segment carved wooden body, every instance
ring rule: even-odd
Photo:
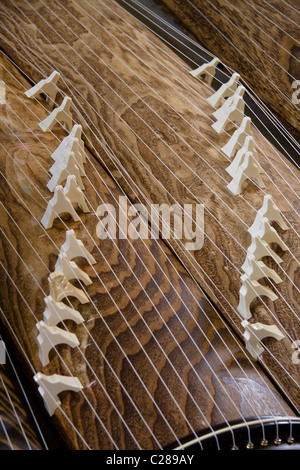
[[[83,393],[65,393],[53,420],[63,440],[72,448],[159,448],[202,429],[253,415],[293,415],[293,411],[278,394],[260,366],[271,373],[293,406],[299,407],[299,368],[291,362],[292,342],[299,337],[299,323],[294,314],[299,304],[297,263],[295,259],[299,256],[297,206],[297,171],[253,128],[253,135],[258,148],[266,188],[293,228],[279,233],[291,251],[284,254],[282,268],[274,267],[285,281],[277,287],[281,297],[274,303],[257,301],[252,311],[254,320],[275,324],[277,317],[286,334],[284,341],[266,340],[267,347],[258,364],[252,362],[239,342],[242,334],[241,320],[236,311],[240,286],[240,271],[250,239],[248,231],[262,202],[263,192],[250,181],[246,185],[242,197],[234,197],[226,190],[228,161],[220,150],[231,134],[217,136],[212,129],[212,110],[205,100],[213,90],[189,76],[183,63],[117,5],[105,1],[101,9],[95,10],[96,2],[90,2],[82,8],[71,2],[51,5],[51,11],[37,2],[15,8],[6,1],[1,34],[5,51],[35,83],[57,69],[65,77],[60,85],[62,93],[72,97],[74,121],[83,126],[88,157],[85,195],[92,209],[88,214],[80,213],[81,222],[58,222],[47,232],[39,225],[51,193],[47,188],[52,153],[66,134],[59,126],[50,134],[43,134],[37,124],[51,111],[43,101],[29,101],[23,94],[30,84],[3,58],[2,79],[9,84],[7,106],[1,116],[1,191],[2,195],[1,282],[2,323],[8,332],[29,373],[28,362],[35,371],[78,376],[83,384]],[[38,359],[36,322],[42,320],[49,273],[53,271],[67,228],[72,228],[98,261],[94,267],[81,264],[94,282],[86,288],[90,302],[84,305],[75,304],[86,321],[81,325],[66,325],[80,339],[80,348],[59,347],[51,353],[51,363],[43,369]],[[95,211],[101,202],[116,203],[123,190],[133,202],[179,204],[201,202],[205,207],[205,240],[202,250],[187,253],[176,240],[98,240],[96,232],[97,218]],[[31,63],[27,54],[15,47],[18,40],[30,47]],[[228,330],[227,321],[234,333]]]

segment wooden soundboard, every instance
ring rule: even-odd
[[[83,385],[83,393],[63,392],[61,406],[52,418],[64,444],[71,448],[133,449],[139,447],[150,449],[168,445],[191,434],[191,430],[224,424],[224,411],[227,421],[237,421],[241,415],[251,417],[254,409],[260,415],[294,415],[299,403],[299,367],[292,362],[293,343],[299,336],[299,324],[294,314],[299,305],[298,232],[298,171],[253,126],[252,131],[259,153],[266,193],[270,194],[293,228],[283,231],[276,227],[290,251],[281,253],[284,262],[280,266],[270,263],[284,281],[278,285],[279,299],[275,302],[257,300],[252,309],[253,320],[269,324],[277,322],[286,333],[284,340],[265,339],[266,350],[255,363],[243,347],[241,320],[237,312],[241,270],[250,241],[249,229],[265,193],[251,181],[247,181],[241,198],[231,195],[226,187],[230,179],[225,171],[229,160],[220,152],[233,130],[220,136],[212,130],[213,110],[206,101],[214,90],[189,75],[186,65],[155,37],[115,3],[103,2],[103,10],[92,0],[84,9],[71,2],[51,5],[51,10],[39,2],[6,4],[0,31],[5,52],[18,66],[24,76],[3,56],[1,77],[7,85],[7,104],[1,116],[1,227],[1,294],[2,322],[29,376],[41,371],[48,374],[57,373],[79,377]],[[39,225],[51,195],[47,187],[52,153],[67,133],[58,126],[53,133],[43,133],[38,125],[51,111],[43,99],[32,101],[23,92],[53,70],[59,70],[63,77],[59,99],[71,94],[73,102],[73,120],[83,126],[87,156],[85,194],[92,210],[89,214],[80,213],[81,222],[59,221],[47,232]],[[73,229],[96,259],[96,266],[80,265],[94,282],[86,288],[91,301],[84,305],[75,304],[85,321],[82,325],[67,324],[69,331],[76,333],[81,347],[73,349],[63,345],[52,351],[50,364],[43,369],[39,360],[36,323],[42,319],[45,295],[49,294],[48,277],[53,270],[67,229]],[[125,193],[129,204],[137,202],[146,204],[203,203],[205,208],[205,239],[202,250],[188,253],[176,240],[115,240],[98,240],[96,208],[102,203],[112,204]],[[270,373],[276,386],[267,378]]]

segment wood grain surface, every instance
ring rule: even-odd
[[[74,121],[83,125],[86,145],[90,151],[87,169],[86,196],[93,209],[91,214],[81,214],[81,223],[66,222],[86,244],[98,261],[95,270],[83,266],[95,281],[87,289],[92,302],[78,307],[86,321],[82,326],[67,325],[80,339],[81,348],[58,347],[59,355],[53,354],[47,372],[71,373],[81,378],[85,394],[66,393],[54,419],[58,429],[70,446],[78,448],[113,448],[112,436],[120,448],[137,448],[132,432],[143,449],[169,444],[175,438],[165,420],[166,415],[176,436],[182,437],[197,429],[224,422],[224,417],[207,392],[211,394],[229,420],[238,418],[243,407],[243,416],[255,414],[279,414],[291,412],[277,396],[274,400],[267,377],[259,375],[260,366],[248,360],[209,301],[203,296],[201,288],[207,293],[240,337],[241,332],[240,319],[236,311],[240,281],[240,270],[250,238],[247,231],[262,203],[263,192],[251,182],[247,183],[242,197],[234,197],[226,190],[228,161],[220,151],[229,135],[217,136],[212,129],[212,110],[205,101],[212,90],[189,76],[183,64],[127,14],[113,2],[98,3],[90,2],[51,4],[51,10],[42,2],[16,2],[17,8],[9,0],[3,4],[3,23],[1,30],[3,48],[34,83],[56,69],[62,73],[61,90],[72,96]],[[57,223],[47,234],[39,224],[50,196],[45,184],[49,180],[50,155],[65,134],[57,127],[55,135],[42,133],[37,124],[50,112],[39,103],[27,100],[23,95],[27,83],[19,74],[17,81],[11,82],[17,71],[7,73],[7,61],[1,78],[18,92],[17,117],[7,106],[2,112],[1,184],[2,199],[1,216],[2,302],[7,324],[16,332],[23,355],[29,358],[35,371],[42,370],[38,358],[35,323],[42,318],[44,296],[48,294],[48,274],[53,270],[59,249],[65,238],[65,223]],[[292,341],[299,337],[299,323],[294,314],[298,308],[297,289],[291,281],[298,283],[297,263],[292,254],[299,257],[297,206],[297,171],[253,128],[264,173],[266,188],[293,227],[281,236],[292,251],[284,254],[283,273],[276,267],[284,282],[277,287],[281,297],[275,303],[256,302],[252,320],[278,324],[287,332],[284,341],[266,340],[267,349],[260,360],[295,406],[299,406],[299,370],[291,361]],[[101,202],[112,202],[122,193],[93,156],[104,164],[133,202],[158,203],[203,203],[205,207],[205,240],[203,249],[189,253],[174,241],[135,240],[132,245],[126,240],[117,240],[113,248],[110,240],[97,242],[95,230],[97,219],[93,213]],[[139,413],[146,417],[154,436],[150,433]],[[224,373],[224,363],[234,378]],[[182,265],[197,279],[198,286]],[[146,387],[137,379],[136,370]],[[65,419],[67,414],[74,426]]]
[[[282,120],[296,130],[296,134],[299,139],[300,123],[300,117],[299,104],[293,102],[292,97],[295,90],[291,85],[300,78],[300,40],[299,27],[300,17],[299,0],[290,5],[279,0],[269,2],[253,0],[219,0],[215,1],[205,0],[193,0],[185,2],[178,0],[158,0],[159,4],[167,8],[203,46],[218,57],[226,65],[238,72],[265,104]]]
[[[115,439],[115,446],[125,449],[140,447],[148,449],[173,442],[176,436],[183,437],[196,429],[222,423],[225,415],[229,420],[252,414],[276,414],[293,413],[273,389],[267,378],[246,357],[232,334],[197,286],[162,242],[136,240],[133,244],[125,239],[112,246],[112,240],[96,241],[96,214],[81,215],[81,223],[57,222],[46,234],[39,222],[50,196],[46,186],[51,153],[65,132],[57,130],[54,135],[46,136],[39,131],[38,122],[48,114],[39,102],[28,102],[23,93],[28,85],[7,61],[3,59],[2,78],[8,84],[6,112],[1,114],[1,177],[2,181],[1,226],[1,294],[2,320],[31,376],[32,370],[78,376],[84,386],[84,394],[61,393],[63,405],[54,418],[59,434],[73,448],[111,448]],[[97,259],[95,270],[81,263],[94,281],[86,290],[91,302],[82,306],[72,299],[72,303],[84,316],[85,324],[77,326],[67,321],[65,326],[80,338],[80,348],[73,351],[61,344],[51,351],[51,363],[45,367],[41,366],[38,355],[36,322],[43,318],[43,298],[48,292],[48,275],[54,269],[59,247],[64,241],[66,227],[72,227]],[[89,153],[85,194],[94,211],[100,202],[111,203],[122,193]],[[256,393],[263,394],[259,406],[255,397]],[[150,436],[148,425],[156,438]],[[74,428],[66,420],[66,413]]]
[[[19,383],[14,370],[7,358],[6,365],[0,365],[0,450],[40,450],[44,447],[38,433],[30,410],[24,396],[24,392]]]

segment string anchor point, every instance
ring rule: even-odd
[[[59,185],[54,188],[54,196],[49,202],[43,217],[41,221],[42,225],[47,229],[52,228],[54,220],[60,216],[60,214],[66,213],[70,214],[75,222],[79,221],[80,219],[73,206],[70,200],[66,196],[62,186]]]
[[[192,71],[188,72],[194,77],[197,78],[203,76],[204,76],[204,79],[210,86],[211,84],[215,74],[216,68],[220,62],[220,60],[216,57],[211,61],[200,66],[196,69]]]
[[[269,443],[267,439],[262,439],[260,443],[261,446],[263,447],[267,447]]]
[[[65,303],[56,301],[50,296],[47,296],[44,300],[46,307],[43,314],[43,318],[45,323],[50,326],[56,326],[57,324],[66,320],[71,320],[78,324],[83,323],[84,320],[80,313],[74,309],[66,305]]]
[[[261,340],[262,340],[268,337],[272,337],[278,340],[278,341],[283,340],[284,336],[276,325],[266,325],[258,322],[251,325],[247,320],[243,320],[241,324],[246,329],[243,335],[245,342],[246,348],[255,360],[257,360],[264,350],[264,348],[261,344]]]
[[[238,82],[240,78],[240,74],[234,73],[231,77],[228,82],[224,83],[215,93],[206,100],[212,107],[216,108],[221,104],[223,99],[226,99],[232,96],[236,91],[238,86]]]
[[[261,177],[261,173],[262,171],[260,165],[256,162],[252,153],[251,152],[247,152],[244,157],[243,163],[239,166],[231,182],[227,185],[227,189],[234,195],[239,195],[242,191],[242,186],[244,182],[248,179],[254,179],[257,183],[260,188],[265,188],[265,185]]]
[[[46,117],[43,121],[39,123],[39,127],[45,132],[50,132],[56,123],[60,123],[64,125],[65,129],[66,127],[68,131],[71,131],[73,126],[71,109],[72,99],[69,97],[65,97],[63,101],[60,106],[54,109],[50,115]]]
[[[30,99],[34,99],[42,94],[46,96],[46,100],[52,109],[55,104],[55,100],[58,90],[57,83],[60,77],[59,72],[55,71],[47,78],[43,79],[31,88],[24,93]]]
[[[39,357],[43,367],[50,363],[49,356],[50,351],[57,345],[60,344],[66,344],[73,348],[79,345],[79,342],[75,334],[67,331],[56,326],[50,326],[42,321],[36,324],[36,328],[38,329],[39,333],[37,340],[39,348]]]
[[[66,254],[69,260],[79,257],[83,257],[92,265],[96,264],[96,260],[88,250],[87,250],[82,241],[76,238],[74,230],[70,230],[66,231],[66,239],[64,243],[61,247],[60,252]]]
[[[77,377],[72,377],[64,376],[56,374],[51,375],[46,375],[41,373],[37,373],[34,377],[35,382],[39,385],[38,390],[44,401],[45,406],[50,416],[52,416],[57,408],[62,404],[57,395],[62,392],[67,390],[71,391],[78,392],[83,388],[83,386],[80,381]]]

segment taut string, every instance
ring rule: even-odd
[[[203,386],[204,386],[204,388],[206,388],[206,386],[204,384],[203,381],[201,381]],[[227,420],[225,419],[225,422],[227,422]],[[30,211],[30,209],[27,207],[27,208]],[[27,239],[28,243],[30,242]],[[208,393],[211,393],[207,390]],[[213,400],[213,397],[210,398]],[[215,406],[218,408],[218,405]],[[198,410],[202,412],[202,410]],[[98,277],[100,279],[98,274]],[[181,348],[178,343],[178,345]],[[229,423],[228,423],[228,426],[229,426]],[[31,213],[32,215],[34,214]],[[35,281],[37,282],[36,280]],[[84,288],[85,291],[85,288]],[[88,293],[87,293],[88,296]],[[124,319],[124,320],[127,321]],[[106,261],[107,262],[107,260]],[[30,270],[29,271],[30,272]],[[131,299],[129,298],[129,299]],[[193,399],[193,397],[192,398]],[[225,418],[225,416],[224,417]],[[1,144],[2,145],[2,144]],[[30,153],[31,153],[31,152]],[[9,241],[9,240],[8,241]],[[18,253],[17,253],[18,254]],[[23,261],[23,260],[22,260]],[[108,263],[109,264],[109,263]],[[110,267],[110,266],[109,266]],[[32,275],[32,274],[31,274]],[[92,300],[91,300],[92,301]],[[175,312],[176,313],[176,312]],[[142,346],[141,346],[142,347]],[[143,349],[143,348],[142,348]],[[205,358],[204,358],[205,359]],[[199,376],[198,377],[199,377]],[[222,412],[221,412],[222,413]]]
[[[266,308],[269,309],[266,305],[265,303]],[[295,285],[296,290],[297,288],[297,286]],[[169,193],[171,197],[173,196]],[[199,268],[200,266],[198,262]],[[288,276],[286,272],[285,274]],[[272,313],[272,312],[270,313],[274,316]],[[291,282],[293,283],[292,279]],[[277,287],[275,286],[274,286],[275,288]],[[284,300],[286,303],[285,299]],[[281,269],[283,269],[282,267]]]
[[[286,134],[290,140],[292,140],[297,147],[300,147],[300,145],[290,133],[284,127],[273,113],[264,106],[261,100],[253,90],[248,83],[244,83],[243,77],[240,77],[240,81],[244,84],[247,89],[248,93],[252,100],[256,102],[259,107],[262,111],[267,113],[269,117],[277,128],[279,132]],[[192,59],[182,51],[177,48],[172,44],[167,41],[164,37],[159,35],[157,31],[152,30],[148,25],[147,28],[166,43],[180,54],[187,58],[189,62],[193,62],[198,67],[199,63]],[[148,42],[149,41],[157,48],[166,55],[179,66],[185,68],[186,72],[189,73],[189,69],[184,67],[183,64],[178,61],[172,56],[171,56],[156,43],[147,37]],[[147,19],[151,23],[155,24],[152,20],[143,14],[142,11],[138,10],[133,7],[133,3],[141,7],[140,3],[134,0],[131,0],[130,5],[126,0],[122,0],[122,3],[124,3],[132,8]],[[158,18],[161,22],[166,24],[169,28],[184,38],[184,34],[179,30],[176,29],[171,25],[154,13],[150,13],[154,16]],[[260,116],[256,114],[255,110],[251,109],[255,117],[262,127],[268,130],[266,124],[261,120]],[[282,143],[273,134],[273,137],[279,147],[286,151],[286,150]],[[124,19],[109,7],[106,4],[105,7],[114,13],[123,21],[128,24],[128,20]],[[200,45],[188,38],[193,43],[207,54],[213,55],[207,51]],[[282,156],[278,153],[276,148],[274,148],[279,157],[289,170],[292,170],[286,163]],[[181,41],[181,43],[185,48],[190,50],[193,54],[197,53],[193,49]],[[289,156],[290,160],[299,168],[298,164],[290,154]],[[216,75],[214,78],[218,84],[222,85],[223,83]],[[226,64],[226,68],[232,73],[236,71]],[[198,55],[204,63],[207,59],[197,52]],[[225,71],[223,71],[224,76],[230,78],[230,74]],[[209,86],[206,82],[202,82],[204,86],[211,90]],[[118,8],[119,5],[116,0],[112,0]],[[150,55],[157,60],[149,51],[145,51]],[[145,36],[144,32],[139,31],[139,34]],[[172,74],[178,79],[181,80],[176,74]],[[188,88],[191,88],[189,84],[185,83]],[[142,8],[148,10],[143,4]],[[159,64],[164,68],[164,63]],[[127,33],[122,30],[123,35]],[[103,4],[101,0],[97,2]],[[121,29],[117,26],[116,24],[116,29]],[[127,12],[132,16],[133,16],[129,11]],[[92,4],[90,8],[94,8]],[[262,132],[258,129],[257,129],[260,133]],[[294,145],[291,146],[295,149]],[[198,91],[193,89],[193,91]]]
[[[28,450],[31,450],[31,446],[29,442],[24,428],[21,422],[12,400],[9,392],[6,386],[1,373],[0,371],[0,383],[2,384],[2,388],[6,396],[13,414],[15,416],[17,425],[20,429],[25,441]],[[9,436],[9,432],[6,429],[5,423],[0,414],[0,421],[5,435],[8,443],[11,449],[14,450],[14,446]]]
[[[33,420],[34,421],[37,432],[43,444],[45,450],[49,450],[48,449],[47,443],[42,430],[36,418],[29,399],[25,390],[22,384],[18,373],[10,356],[10,352],[6,350],[6,357],[8,361],[13,372],[15,378],[18,384],[20,390],[28,408],[30,415]],[[0,311],[2,311],[1,308]]]
[[[178,112],[157,92],[144,81],[138,74],[135,75],[154,93],[163,101],[182,119],[190,125],[192,129],[200,135],[220,153],[216,146],[200,131],[193,126],[187,119]],[[226,180],[218,173],[216,169],[205,160],[190,144],[177,133],[176,134],[179,139],[183,141],[200,159],[226,183]],[[118,42],[120,43],[120,41],[114,34],[109,31],[85,10],[85,14],[86,14]],[[139,96],[137,97],[153,112],[174,132],[171,126],[149,105]],[[173,89],[177,93],[190,103],[189,104],[198,109],[196,105],[185,96],[177,90],[168,82],[167,82]],[[91,32],[92,35],[99,43],[113,54],[110,48],[101,41]],[[166,81],[164,77],[162,76],[149,65],[147,64],[150,69],[164,81]],[[124,65],[133,73],[132,69],[124,61],[114,54],[120,61]],[[277,185],[272,180],[268,174],[266,175],[279,192],[281,192]],[[240,197],[254,210],[253,206],[242,196]],[[97,56],[99,60],[103,62],[111,71],[111,68],[98,56]],[[132,50],[132,54],[144,63],[141,58],[136,55]],[[104,14],[99,12],[104,18],[111,22]],[[67,9],[63,7],[68,13],[78,21]],[[148,53],[143,47],[139,45],[143,52]],[[73,1],[79,8],[83,9],[78,3]],[[130,50],[126,45],[122,43],[123,47]],[[160,66],[165,68],[165,66],[159,62]],[[296,174],[293,173],[295,177],[300,181]],[[130,88],[132,92],[136,94],[132,88]],[[231,160],[226,156],[225,158],[229,161]],[[115,27],[121,31],[117,25]],[[122,29],[122,34],[127,34],[123,31]],[[180,79],[175,73],[175,77]],[[291,187],[292,191],[298,196]],[[92,8],[95,8],[87,2]],[[203,96],[199,95],[203,100]],[[266,155],[265,155],[268,161],[270,162]],[[121,79],[125,84],[127,83]],[[213,120],[207,116],[211,121]],[[254,183],[257,187],[259,186],[255,183]],[[288,167],[291,171],[291,167]],[[290,208],[293,208],[292,204]],[[117,75],[119,79],[121,78]]]
[[[181,182],[175,174],[174,176]],[[145,144],[144,140],[143,142],[146,146],[148,144]],[[238,243],[236,239],[235,238],[235,242],[237,242]],[[185,187],[186,189],[190,190],[187,188],[186,187],[186,186]],[[297,290],[297,286],[295,286],[296,288]],[[291,255],[293,256],[292,252]],[[235,215],[237,214],[235,213],[234,213]],[[242,249],[244,249],[243,246]],[[230,259],[229,262],[231,262]],[[237,269],[236,266],[235,269]],[[274,286],[275,288],[277,287],[275,286]],[[162,163],[164,164],[163,161]],[[200,202],[202,201],[197,201]],[[139,137],[138,135],[137,137]],[[63,39],[63,38],[62,37],[62,39]],[[70,65],[71,65],[71,64],[70,63]],[[112,109],[112,108],[111,107],[111,109]],[[119,117],[120,117],[120,116],[119,115]],[[122,118],[121,117],[121,119],[122,119]],[[126,124],[127,124],[127,123],[126,122]],[[134,131],[133,130],[133,132],[134,132]],[[151,149],[150,148],[150,150],[151,150]],[[152,151],[152,153],[153,153],[153,152]],[[179,158],[180,158],[180,157],[179,156]],[[160,159],[160,161],[161,161],[161,160]],[[148,170],[148,169],[147,168],[147,170]],[[193,170],[192,169],[192,171],[193,171]],[[174,173],[173,172],[173,174],[174,174]],[[189,191],[189,192],[190,192],[191,191]],[[213,215],[213,217],[214,217],[214,216]],[[219,221],[218,220],[218,222],[219,222]],[[225,230],[226,230],[226,229],[225,228]],[[232,235],[231,234],[231,236],[232,236]],[[233,236],[233,238],[234,238],[234,237]],[[246,251],[246,250],[245,249],[245,251]],[[225,256],[226,256],[226,255],[225,254]]]
[[[219,32],[226,41],[230,43],[232,47],[238,51],[251,65],[253,67],[268,80],[273,87],[282,95],[289,101],[291,101],[291,97],[287,96],[275,83],[273,83],[271,79],[265,75],[263,73],[257,65],[252,61],[248,58],[246,56],[228,37],[207,18],[190,0],[187,0],[187,1],[195,11],[196,11],[209,22],[210,25]]]
[[[247,4],[253,9],[257,12],[261,14],[267,21],[274,25],[279,29],[286,35],[296,42],[300,42],[297,39],[292,36],[291,35],[288,31],[285,30],[278,24],[271,19],[264,13],[259,9],[258,10],[257,5],[252,5],[249,1],[245,0],[243,0],[245,4],[246,3]],[[294,55],[289,52],[291,51],[287,51],[292,57],[298,60]],[[281,0],[281,3],[287,3],[283,1],[285,0]],[[291,9],[292,7],[293,9],[292,5],[289,5]],[[268,35],[271,39],[273,39],[272,37]],[[275,42],[279,45],[279,44],[276,40]]]
[[[210,0],[205,0],[213,9],[217,10],[219,14],[225,18],[231,25],[245,36],[246,36],[248,41],[250,41],[255,44],[255,46],[259,48],[259,50],[265,54],[268,58],[278,66],[289,76],[292,81],[296,80],[296,78],[276,60],[269,54],[255,41],[240,28],[225,14],[224,14],[222,10],[218,10],[215,5],[212,4]],[[284,48],[276,41],[269,35],[258,26],[258,24],[255,24],[256,28],[264,32],[264,34],[268,37],[282,49],[289,53],[289,55],[299,61],[295,56]],[[254,24],[252,20],[250,20],[247,16],[242,13],[240,9],[233,5],[227,0],[224,0],[243,16],[251,23]]]
[[[1,307],[0,308],[0,312],[2,316],[5,320],[7,324],[7,326],[13,335],[13,336],[17,342],[20,349],[24,358],[28,364],[32,371],[33,375],[34,375],[38,372],[32,365],[32,363],[26,352],[23,347],[18,337],[12,327],[10,322],[7,319]],[[89,449],[89,447],[84,438],[77,429],[72,422],[69,417],[65,412],[61,406],[60,410],[64,417],[69,423],[76,433],[81,439],[88,449]],[[21,297],[22,299],[25,303],[26,305],[26,300],[21,293],[18,288],[14,281],[11,277],[6,268],[0,260],[0,265],[2,269],[3,269],[10,280],[13,284],[16,290]],[[45,388],[47,388],[46,385]]]
[[[276,7],[265,0],[263,0],[264,2],[265,3],[272,8],[278,13],[282,16],[286,18],[286,19],[294,24],[298,27],[299,27],[299,24],[298,24],[292,20],[289,16],[285,15],[282,11],[277,9]],[[289,3],[288,6],[292,8],[299,13],[299,11],[295,8],[291,7],[291,6]],[[284,3],[287,5],[287,4],[288,3],[283,0],[280,1]]]
[[[152,153],[154,153],[153,152],[145,142],[137,135],[133,129],[131,129],[139,139],[140,140],[147,146]],[[100,98],[115,112],[113,108],[108,104],[106,100],[105,100],[97,93]],[[208,209],[207,210],[210,214],[217,222],[218,224],[222,225]],[[149,126],[141,117],[141,116],[136,113],[141,120],[149,127]],[[188,168],[199,178],[199,174],[198,176],[194,171],[194,170],[189,167]],[[181,184],[183,184],[182,183],[177,176],[173,173],[173,174],[177,180],[179,180]],[[232,234],[228,234],[232,237],[233,237],[235,242],[238,243],[236,239],[234,238]],[[117,94],[117,95],[121,100],[125,102],[120,95]],[[166,144],[170,149],[173,153],[175,153],[171,147]],[[191,193],[191,192],[184,184],[185,189],[189,192]],[[99,78],[105,82],[103,83],[106,83],[99,74],[98,73]],[[126,123],[127,127],[128,125],[121,116],[117,115]],[[177,153],[178,158],[182,160],[180,156]],[[233,211],[233,213],[236,217],[238,215]],[[225,229],[224,230],[228,232],[224,226],[221,226]],[[163,165],[166,166],[161,160],[160,160]],[[188,166],[184,161],[183,163],[187,166]],[[86,64],[90,66],[86,61],[85,62]],[[108,84],[106,85],[110,88],[111,88]],[[200,203],[202,202],[198,200],[199,204]],[[232,262],[228,259],[228,260],[230,263]],[[53,29],[51,25],[49,26]],[[68,63],[71,65],[73,64]],[[157,157],[156,153],[155,156]],[[227,207],[229,207],[228,204]],[[41,18],[43,19],[42,16]],[[63,37],[62,39],[64,40]],[[62,55],[61,52],[60,54]],[[64,55],[63,57],[65,58]],[[43,34],[42,32],[41,34]],[[134,110],[133,112],[135,112]],[[97,114],[99,114],[98,112]],[[292,255],[293,257],[293,254]]]

